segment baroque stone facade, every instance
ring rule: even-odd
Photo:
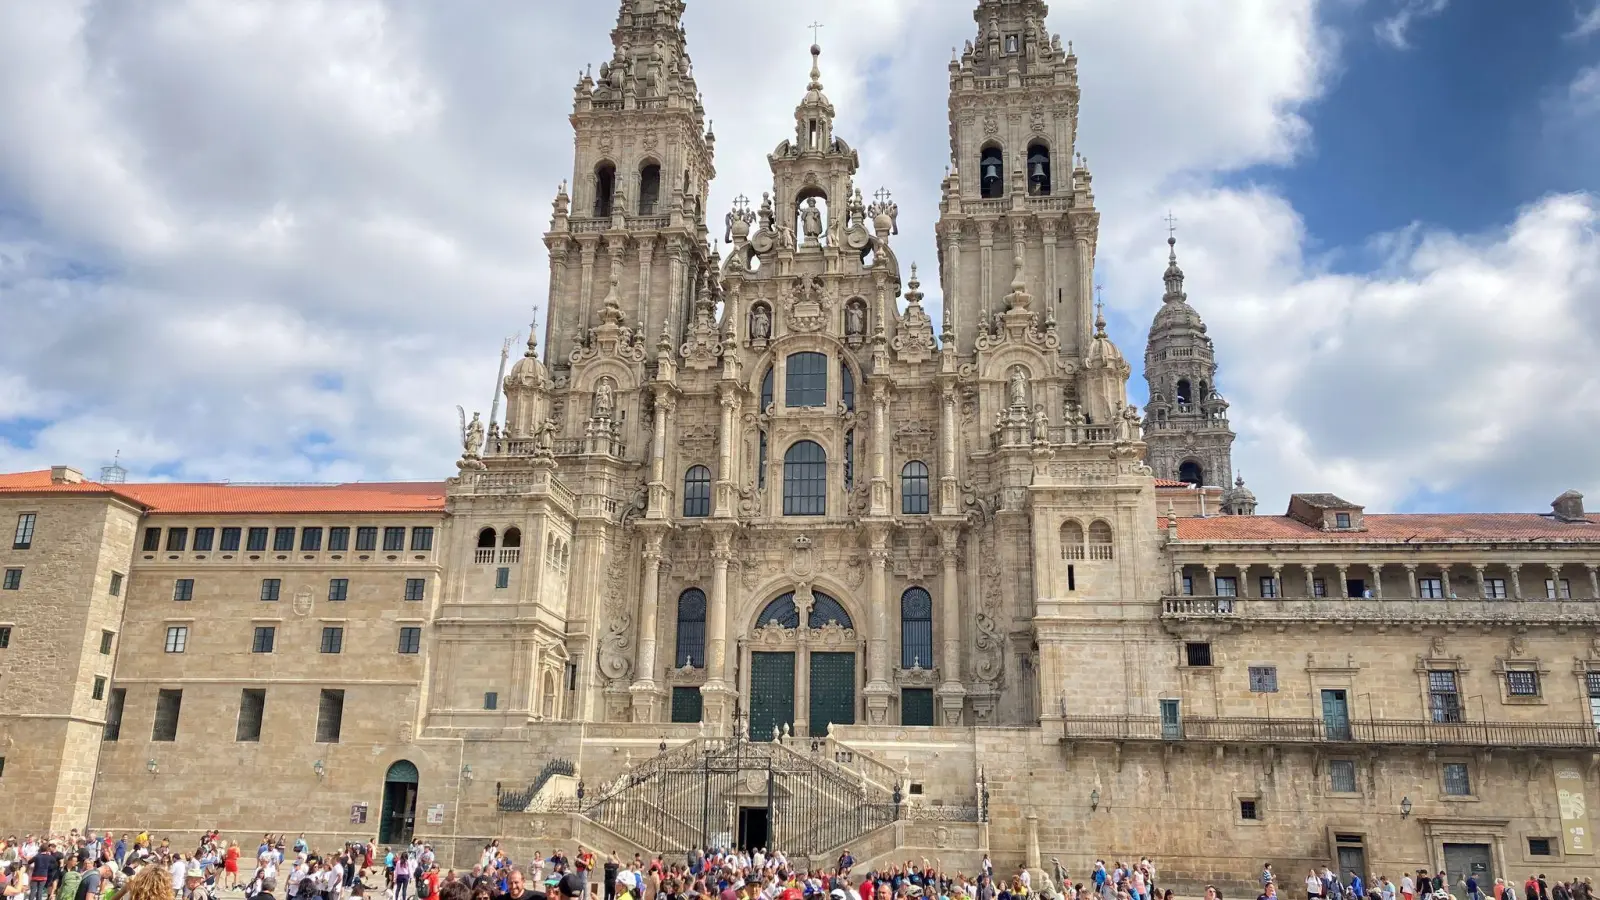
[[[942,184],[936,270],[946,302],[939,334],[923,304],[917,267],[897,255],[898,207],[864,177],[825,93],[818,47],[789,134],[770,153],[771,186],[721,216],[725,253],[709,247],[714,138],[703,121],[676,0],[623,0],[610,61],[575,87],[575,177],[558,191],[546,243],[553,267],[542,354],[534,339],[503,380],[505,416],[463,418],[458,472],[444,483],[281,487],[88,483],[68,470],[0,476],[0,512],[35,516],[37,539],[0,557],[23,573],[0,680],[30,702],[0,711],[8,765],[0,782],[0,829],[110,827],[403,837],[413,832],[461,849],[504,835],[519,852],[578,841],[607,850],[677,851],[686,827],[739,838],[745,805],[767,803],[774,836],[805,802],[732,772],[716,806],[670,815],[667,774],[710,769],[736,735],[762,743],[745,752],[816,784],[859,784],[859,807],[894,806],[846,838],[859,860],[932,856],[971,867],[986,850],[1003,866],[1059,856],[1077,876],[1094,857],[1154,856],[1178,883],[1249,881],[1260,866],[1460,867],[1512,875],[1529,866],[1595,873],[1584,803],[1600,759],[1600,523],[1569,493],[1548,514],[1376,515],[1330,494],[1295,494],[1285,515],[1261,516],[1228,459],[1232,440],[1211,343],[1185,294],[1174,251],[1145,359],[1152,400],[1142,416],[1125,398],[1130,368],[1090,302],[1098,222],[1087,164],[1076,158],[1077,57],[1045,28],[1040,0],[979,0],[977,37],[950,63],[951,171]],[[826,859],[838,849],[801,835],[789,847]]]

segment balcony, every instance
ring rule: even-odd
[[[1186,717],[1177,722],[1163,721],[1157,716],[1068,716],[1063,718],[1063,740],[1133,741],[1345,745],[1484,748],[1488,747],[1589,748],[1600,746],[1600,734],[1591,723],[1536,722],[1476,722],[1440,723],[1424,720],[1374,720],[1342,722],[1312,718]]]
[[[1368,623],[1386,625],[1413,624],[1512,624],[1589,625],[1600,624],[1600,600],[1533,600],[1329,598],[1251,598],[1220,596],[1175,596],[1163,598],[1162,620],[1170,625],[1216,623]]]

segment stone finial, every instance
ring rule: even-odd
[[[1014,259],[1014,275],[1011,285],[1011,292],[1004,298],[1007,305],[1007,310],[1027,310],[1031,304],[1031,295],[1027,293],[1024,268],[1025,264],[1023,256],[1019,254]]]

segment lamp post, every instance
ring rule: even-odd
[[[1400,808],[1402,820],[1408,819],[1412,811],[1413,805],[1408,796],[1404,796],[1400,804]]]
[[[312,767],[316,777],[320,780],[326,775],[326,767],[323,760],[319,759],[314,762]]]
[[[159,770],[159,766],[157,762],[154,758],[147,759],[146,768],[148,773],[152,775],[158,774]]]
[[[1091,812],[1097,811],[1100,799],[1100,795],[1098,789],[1092,789],[1089,798],[1091,808]]]
[[[469,784],[473,782],[475,778],[475,775],[469,763],[462,767],[460,775],[462,781]]]

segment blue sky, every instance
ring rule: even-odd
[[[136,477],[289,481],[446,477],[451,470],[457,405],[486,409],[502,340],[525,332],[548,287],[542,240],[557,183],[572,176],[571,87],[578,70],[609,57],[616,5],[492,0],[449,9],[421,0],[67,0],[0,8],[0,305],[0,471],[73,463],[92,471],[117,452]],[[1600,183],[1600,0],[1056,0],[1048,26],[1077,47],[1083,91],[1079,149],[1090,159],[1102,224],[1097,262],[1115,340],[1136,367],[1130,398],[1146,395],[1136,366],[1160,295],[1168,210],[1175,212],[1189,295],[1216,340],[1236,432],[1235,464],[1271,512],[1293,491],[1332,490],[1377,509],[1541,510],[1567,487],[1600,499],[1600,375]],[[972,0],[817,0],[807,5],[690,0],[686,22],[698,80],[719,138],[711,217],[769,185],[765,154],[787,134],[807,76],[812,19],[823,21],[823,81],[839,113],[837,131],[861,151],[863,192],[889,187],[901,209],[898,258],[921,263],[929,306],[938,314],[932,226],[948,152],[945,93],[950,48],[973,36]]]

